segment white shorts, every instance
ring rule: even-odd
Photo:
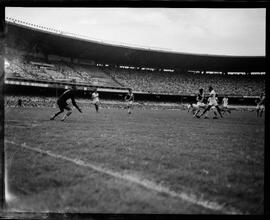
[[[127,105],[130,106],[132,106],[133,102],[134,101],[128,101]]]
[[[263,110],[264,110],[265,106],[264,108],[264,105],[257,105],[256,109]]]
[[[206,105],[205,104],[201,102],[197,102],[196,106],[197,104],[197,107],[205,107]]]
[[[210,100],[209,105],[212,106],[218,106],[218,103],[216,101],[212,102]]]
[[[93,101],[93,104],[98,105],[100,104],[99,100],[95,101]]]

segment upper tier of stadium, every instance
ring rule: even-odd
[[[27,43],[29,48],[38,48],[44,53],[48,55],[52,54],[56,54],[60,56],[94,61],[96,63],[141,67],[153,68],[174,69],[188,70],[205,71],[230,72],[266,72],[266,63],[265,56],[235,56],[207,55],[175,52],[156,49],[141,48],[132,46],[111,44],[87,39],[74,35],[28,23],[9,18],[8,18],[6,23],[7,31],[7,44],[10,45],[12,41],[22,41]]]

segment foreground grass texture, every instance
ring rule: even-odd
[[[82,114],[75,111],[67,121],[48,121],[49,116],[57,109],[49,108],[26,108],[22,109],[14,108],[6,108],[5,139],[27,144],[35,147],[108,168],[115,171],[130,173],[166,186],[175,191],[190,193],[207,200],[234,207],[245,213],[258,214],[263,212],[264,150],[264,122],[263,118],[257,119],[254,112],[234,112],[220,120],[195,119],[185,111],[162,110],[158,111],[150,110],[136,110],[129,116],[126,111],[114,109],[106,110],[102,108],[100,113],[96,114],[93,109],[87,110]],[[74,212],[147,213],[213,213],[213,212],[177,199],[156,193],[130,183],[123,181],[53,158],[33,152],[28,151],[12,144],[6,144],[6,150],[9,190],[18,198],[9,204],[11,209],[50,211],[54,210],[59,211],[64,210]]]

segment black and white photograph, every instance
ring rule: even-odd
[[[6,211],[13,213],[96,213],[129,214],[194,214],[241,215],[264,214],[265,148],[266,82],[266,8],[196,8],[134,7],[5,7],[4,70],[4,190]]]

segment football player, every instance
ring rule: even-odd
[[[213,107],[215,107],[217,110],[221,118],[223,117],[221,113],[221,111],[218,105],[217,99],[216,97],[216,93],[211,85],[210,87],[209,85],[209,90],[210,94],[208,106],[205,109],[201,115],[197,115],[198,119],[199,118],[203,115]]]
[[[95,88],[94,92],[92,94],[92,99],[95,106],[96,111],[98,114],[100,102],[99,99],[99,93],[97,92],[97,88]]]
[[[71,99],[72,104],[78,109],[78,111],[82,113],[81,109],[80,109],[76,103],[74,96],[76,90],[76,86],[74,84],[70,89],[66,90],[57,100],[57,104],[59,108],[60,111],[54,114],[50,119],[50,120],[54,120],[58,115],[64,112],[64,110],[67,110],[67,113],[63,116],[64,117],[60,120],[63,121],[72,114],[72,110],[68,103],[67,104],[67,100]]]
[[[264,93],[261,93],[258,101],[257,102],[256,113],[257,111],[257,117],[262,117],[265,107],[265,97]]]
[[[134,100],[134,95],[131,88],[129,88],[128,91],[128,93],[125,97],[125,101],[127,102],[128,114],[131,114],[131,110]]]
[[[205,97],[204,98],[204,93],[202,88],[200,88],[196,98],[197,102],[196,106],[197,106],[198,109],[197,110],[194,114],[193,117],[197,117],[197,116],[201,109],[205,109],[206,106],[203,102],[203,101]]]

